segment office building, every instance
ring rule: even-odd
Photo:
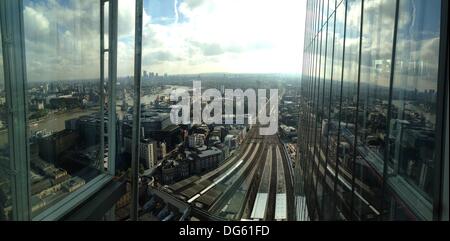
[[[429,1],[411,0],[309,0],[307,4],[307,14],[303,66],[303,76],[300,89],[300,115],[298,133],[299,153],[296,168],[296,195],[298,216],[306,215],[312,220],[433,220],[448,219],[448,76],[447,1],[433,0]]]

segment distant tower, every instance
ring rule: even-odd
[[[148,77],[148,75],[147,71],[144,70],[143,73],[143,78],[145,81]]]
[[[164,158],[166,156],[167,152],[167,148],[166,143],[162,142],[160,145],[161,157]]]

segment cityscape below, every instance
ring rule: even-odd
[[[293,209],[293,168],[296,152],[296,125],[299,116],[291,115],[297,107],[295,87],[299,77],[292,75],[270,74],[222,74],[162,76],[144,71],[143,76],[141,103],[140,173],[144,177],[140,186],[141,220],[180,219],[191,203],[196,207],[198,219],[240,220],[292,220],[288,211]],[[100,154],[100,92],[95,80],[32,82],[29,87],[29,121],[32,209],[33,215],[37,215],[65,197],[81,188],[108,167],[108,143],[107,139],[104,152]],[[273,136],[260,136],[256,126],[248,124],[247,117],[243,125],[174,125],[169,118],[171,106],[177,103],[170,100],[169,95],[174,90],[185,90],[191,92],[193,79],[203,80],[205,87],[216,87],[220,90],[231,87],[244,90],[252,87],[267,86],[280,89],[280,133]],[[132,76],[119,79],[117,86],[117,135],[116,139],[118,152],[115,162],[116,176],[127,179],[130,171],[133,99],[132,92]],[[116,206],[118,220],[129,218],[130,193],[126,193]],[[4,219],[11,219],[10,197],[6,197],[3,206]],[[2,180],[2,188],[8,189],[8,180]],[[2,142],[2,153],[6,152],[7,146]],[[107,108],[105,108],[105,124],[107,121]],[[103,156],[103,163],[99,163],[99,156]]]

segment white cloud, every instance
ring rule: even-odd
[[[144,28],[144,35],[147,30],[155,33],[152,40],[144,39],[145,46],[157,50],[170,52],[180,58],[175,63],[169,64],[165,63],[143,66],[143,68],[161,72],[178,73],[185,71],[193,73],[197,71],[204,72],[218,71],[239,72],[255,71],[260,72],[298,72],[301,68],[303,44],[305,5],[306,1],[292,0],[224,0],[194,1],[182,1],[179,7],[179,12],[186,21],[167,25],[150,24]],[[239,62],[238,66],[227,61]],[[155,45],[145,43],[155,41]]]
[[[45,1],[29,1],[24,1],[24,7],[25,46],[26,48],[28,77],[29,81],[40,80],[82,79],[91,78],[98,78],[99,68],[99,6],[98,1],[87,3],[87,1],[72,1],[64,2],[64,6],[60,1],[53,0]]]
[[[170,74],[224,71],[229,72],[299,72],[301,68],[306,0],[209,0],[174,0],[175,22],[168,24],[161,24],[152,21],[151,11],[144,11],[143,46],[143,70]],[[37,1],[25,0],[24,16],[29,80],[49,80],[85,78],[99,78],[99,1],[61,1],[55,0]],[[134,1],[119,0],[119,9],[118,30],[119,34],[118,53],[118,74],[122,76],[133,74],[134,60],[134,32],[135,8]]]
[[[26,6],[23,13],[25,22],[28,23],[27,28],[28,30],[29,28],[28,34],[32,36],[32,37],[36,37],[40,35],[48,35],[50,31],[49,26],[49,22],[47,18],[45,17],[43,12],[39,12],[35,10],[35,9],[28,6]]]

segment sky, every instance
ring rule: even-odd
[[[242,73],[301,73],[306,0],[144,0],[143,54],[142,69],[151,72],[174,74],[189,74],[219,72]],[[50,80],[99,78],[99,0],[24,0],[25,39],[28,74],[28,80]],[[134,64],[134,0],[119,0],[118,39],[118,76],[132,76]]]
[[[304,25],[306,10],[306,0],[144,0],[143,53],[142,70],[164,74],[189,74],[219,72],[242,73],[300,73],[302,68]],[[24,0],[24,17],[25,39],[28,80],[98,79],[99,75],[99,0]],[[425,70],[421,76],[407,69],[396,68],[396,84],[410,88],[428,89],[436,88],[439,44],[439,17],[440,0],[416,1],[400,1],[397,49],[397,62],[409,63],[420,62]],[[390,70],[379,72],[373,68],[376,62],[387,62],[391,57],[395,7],[395,0],[366,0],[364,14],[361,76],[363,81],[370,81],[380,85],[388,86]],[[134,65],[134,28],[135,8],[133,0],[119,0],[118,39],[118,76],[132,76]],[[346,56],[353,61],[348,61],[346,75],[356,73],[358,65],[360,1],[350,1],[347,15]],[[335,42],[342,45],[344,33],[335,34]],[[338,19],[336,26],[343,25],[343,21]],[[0,79],[4,76],[0,67]]]

